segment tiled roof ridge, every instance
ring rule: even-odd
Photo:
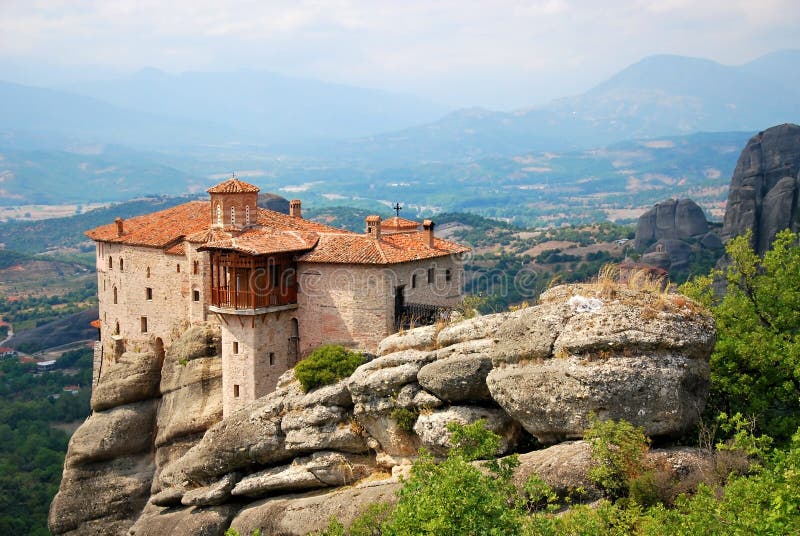
[[[207,190],[208,193],[238,193],[259,192],[261,188],[241,180],[235,177],[232,177],[212,187]]]

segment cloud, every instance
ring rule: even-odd
[[[800,3],[795,0],[641,0],[601,2],[587,0],[493,1],[298,0],[294,1],[220,0],[1,0],[0,5],[0,59],[72,66],[97,65],[120,70],[135,70],[149,65],[170,71],[257,68],[348,83],[421,92],[434,98],[459,100],[495,95],[492,105],[515,104],[547,94],[557,95],[583,89],[648,54],[671,53],[708,57],[726,63],[741,63],[774,49],[800,46]]]

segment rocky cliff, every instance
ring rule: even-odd
[[[694,252],[705,249],[716,252],[722,249],[723,245],[718,235],[719,229],[715,229],[707,220],[700,206],[690,199],[671,199],[658,203],[642,215],[638,220],[635,238],[635,249],[643,254],[642,259],[644,263],[660,267],[671,272],[679,272],[688,268]]]
[[[751,138],[740,155],[731,181],[721,238],[726,241],[747,231],[752,231],[754,249],[761,255],[767,250],[779,231],[788,228],[795,232],[800,231],[800,202],[798,194],[800,190],[800,125],[784,124],[767,129]]]
[[[276,390],[221,422],[219,339],[211,326],[194,326],[167,351],[162,365],[156,352],[126,354],[106,372],[94,393],[93,413],[71,439],[60,490],[51,507],[50,526],[54,534],[219,535],[232,526],[245,535],[260,527],[267,534],[302,534],[325,527],[331,514],[347,522],[372,502],[393,500],[399,480],[421,445],[442,456],[450,444],[446,423],[482,420],[503,439],[499,453],[522,452],[518,479],[535,472],[558,489],[581,486],[593,490],[585,475],[590,461],[587,445],[579,440],[592,412],[607,418],[623,418],[643,427],[650,436],[677,436],[692,428],[704,406],[708,379],[708,359],[716,337],[712,319],[684,296],[632,289],[608,282],[596,285],[558,286],[545,293],[536,307],[470,319],[448,325],[422,327],[391,336],[381,343],[378,356],[358,368],[348,380],[303,393],[291,369],[280,380]],[[678,450],[657,453],[678,471],[695,453]],[[417,416],[412,427],[399,424],[397,410]],[[553,447],[526,452],[539,443]]]

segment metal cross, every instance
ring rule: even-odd
[[[392,207],[396,212],[398,219],[399,217],[400,210],[402,210],[402,207],[398,204],[400,203],[396,203],[394,207]]]

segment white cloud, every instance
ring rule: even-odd
[[[0,5],[0,60],[74,66],[92,65],[124,70],[153,66],[168,70],[258,68],[349,83],[408,90],[464,104],[471,99],[494,106],[530,103],[544,95],[554,96],[582,89],[643,56],[654,53],[673,53],[707,57],[726,63],[741,63],[777,48],[800,47],[800,2],[793,0],[641,0],[602,2],[591,0],[397,1],[391,0],[298,0],[291,2],[247,0],[173,0],[1,0]]]

